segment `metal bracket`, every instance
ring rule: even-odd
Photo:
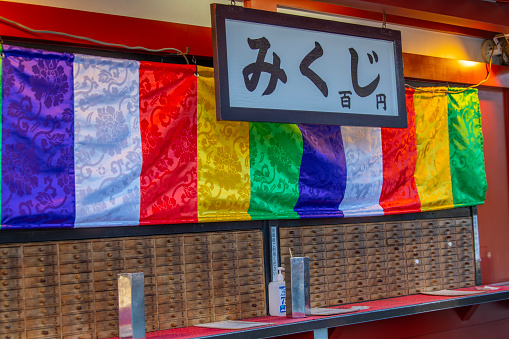
[[[477,305],[473,305],[457,308],[455,310],[459,317],[462,321],[466,321],[470,320],[473,315],[478,308],[479,306],[479,304],[475,304]]]

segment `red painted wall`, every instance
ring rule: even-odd
[[[509,188],[508,177],[507,120],[503,117],[509,115],[509,106],[507,102],[504,103],[504,90],[483,88],[479,92],[479,96],[481,107],[485,162],[488,186],[485,204],[478,207],[479,229],[481,253],[481,274],[483,284],[509,281]]]

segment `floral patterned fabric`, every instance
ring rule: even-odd
[[[380,128],[356,127],[350,127],[342,126],[341,129],[345,151],[347,174],[347,179],[345,192],[345,196],[339,207],[345,217],[376,215],[383,215],[383,210],[379,203],[383,182],[383,166],[381,133]]]
[[[434,92],[406,89],[408,128],[402,129],[217,121],[214,76],[212,68],[157,63],[58,53],[4,45],[1,82],[2,89],[1,191],[1,228],[93,227],[226,221],[364,216],[425,211],[482,204],[486,195],[482,133],[477,90],[471,90],[458,94],[445,94],[443,86]]]
[[[2,228],[72,227],[74,223],[75,205],[73,104],[73,84],[72,79],[73,55],[33,50],[5,45],[2,69],[3,98],[2,109],[2,212]]]
[[[140,224],[151,224],[197,222],[197,156],[196,151],[197,139],[196,124],[197,86],[194,67],[142,62],[140,68],[140,122],[143,152],[142,156],[143,162],[141,173],[141,183]]]
[[[478,94],[477,89],[471,89],[465,92],[448,94],[448,117],[449,141],[451,172],[451,181],[453,193],[453,201],[455,206],[469,206],[477,204],[485,199],[486,191],[484,157],[482,150],[483,140],[481,125],[481,119]],[[452,92],[461,90],[461,88],[449,88]]]
[[[127,60],[117,60],[76,54],[74,63],[75,151],[76,189],[76,227],[138,225],[140,216],[140,177],[142,162],[142,149],[139,120],[138,71],[140,62]]]
[[[414,89],[407,88],[405,93],[407,106],[407,122],[408,126],[406,129],[386,128],[381,128],[382,142],[383,166],[383,185],[380,200],[380,204],[385,214],[408,213],[413,213],[421,211],[421,206],[414,176],[417,156],[416,147],[415,113],[414,104]]]
[[[198,172],[198,215],[200,221],[214,221],[251,220],[248,212],[250,200],[249,141],[249,123],[242,122],[216,121],[216,115],[214,77],[213,69],[204,67],[198,67],[198,121],[197,126],[198,160],[197,168]]]

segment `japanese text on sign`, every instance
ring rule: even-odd
[[[388,41],[339,35],[235,20],[226,20],[226,30],[228,53],[228,67],[230,103],[231,107],[244,107],[295,110],[301,110],[343,113],[372,114],[391,116],[397,115],[397,92],[395,82],[393,42]]]

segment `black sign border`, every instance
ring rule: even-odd
[[[216,104],[216,120],[309,124],[339,125],[346,126],[363,126],[397,128],[407,128],[407,118],[401,40],[401,31],[372,27],[279,13],[252,9],[231,5],[211,4],[214,69]],[[327,112],[235,107],[230,107],[225,19],[227,19],[257,23],[351,36],[383,40],[393,42],[394,49],[397,93],[398,115],[394,116],[375,115],[355,113],[335,113]]]

